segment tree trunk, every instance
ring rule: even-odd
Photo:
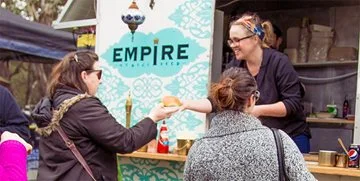
[[[32,77],[33,79],[32,73],[33,75],[32,71],[33,72],[31,68],[31,63],[29,63],[28,65],[27,74],[28,72],[27,77],[27,86],[25,98],[25,105],[28,105],[30,103],[30,99],[31,93],[33,89],[31,87]]]

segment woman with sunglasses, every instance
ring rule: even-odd
[[[151,110],[149,115],[132,127],[128,129],[119,124],[107,109],[95,95],[101,80],[102,72],[99,65],[98,56],[94,53],[90,51],[81,51],[68,54],[54,67],[48,87],[49,99],[43,99],[36,107],[32,115],[36,122],[39,128],[37,130],[41,137],[39,146],[40,156],[38,174],[37,180],[41,181],[56,180],[117,180],[117,160],[116,153],[131,153],[156,138],[157,132],[157,122],[171,115],[177,108],[169,109],[165,109],[159,105]],[[89,169],[82,165],[76,155],[69,147],[72,141],[83,158]],[[69,141],[64,142],[62,131],[69,139]]]
[[[263,22],[258,15],[251,13],[246,13],[230,23],[229,37],[228,44],[233,51],[236,58],[227,65],[227,68],[232,67],[241,67],[247,69],[257,82],[261,97],[252,111],[252,114],[260,119],[264,125],[273,128],[277,128],[284,131],[295,141],[301,152],[306,153],[310,152],[310,147],[309,140],[311,136],[305,117],[301,103],[301,85],[297,74],[287,56],[282,53],[270,48],[274,39],[274,35],[270,21]],[[183,101],[183,109],[188,109],[208,113],[214,110],[210,100],[205,99],[196,101]]]
[[[272,131],[268,128],[262,125],[259,119],[250,114],[256,106],[255,103],[259,98],[258,87],[254,78],[246,69],[234,67],[224,71],[219,82],[212,85],[210,92],[210,98],[218,112],[212,120],[210,128],[205,135],[194,143],[189,152],[185,165],[184,176],[184,180],[279,180],[279,170],[277,150]],[[294,143],[288,135],[280,130],[280,136],[284,146],[284,161],[286,175],[289,180],[302,180],[311,181],[315,179],[308,170],[302,155]]]

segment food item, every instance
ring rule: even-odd
[[[181,106],[182,104],[181,102],[177,97],[173,96],[165,96],[162,98],[162,102],[165,108],[166,107],[172,107]]]

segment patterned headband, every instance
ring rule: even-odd
[[[256,25],[250,20],[252,19],[246,18],[240,18],[238,21],[238,22],[251,32],[255,34],[262,40],[264,39],[265,35],[265,33],[261,25],[262,24],[256,24]]]

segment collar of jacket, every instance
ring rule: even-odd
[[[52,108],[53,106],[56,110],[58,108],[61,103],[65,100],[70,98],[79,94],[85,94],[85,92],[83,92],[77,89],[66,85],[60,84],[57,88],[54,95],[53,94],[52,101],[53,101]]]
[[[62,84],[58,86],[54,95],[54,97],[56,97],[63,94],[70,94],[74,95],[83,94],[86,92],[83,92],[75,88]]]
[[[270,48],[264,48],[263,51],[263,57],[260,68],[265,67],[269,62],[271,58],[270,58],[273,54],[275,50],[274,50]],[[242,67],[247,68],[246,63],[246,61],[244,60],[240,60],[239,63],[240,61],[239,66]]]
[[[203,138],[224,136],[236,133],[244,132],[259,129],[265,129],[265,127],[261,124],[260,120],[253,116],[243,112],[230,110],[220,112],[212,119],[210,128],[207,132]]]

